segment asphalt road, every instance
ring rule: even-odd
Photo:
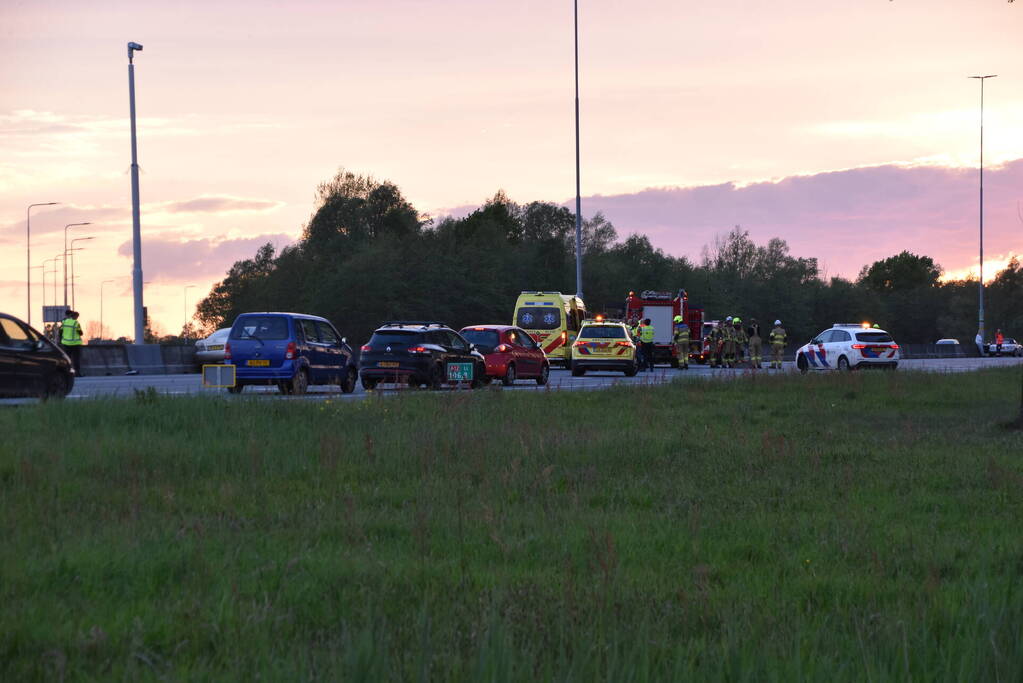
[[[136,390],[143,391],[150,387],[163,395],[218,395],[235,399],[256,396],[276,397],[289,400],[321,400],[326,398],[350,400],[359,400],[371,394],[395,394],[410,390],[386,385],[374,392],[365,392],[360,385],[353,394],[341,394],[338,387],[311,387],[305,397],[284,397],[273,387],[248,386],[241,395],[228,395],[225,389],[202,387],[199,374],[185,375],[145,375],[106,377],[85,377],[77,380],[69,399],[84,399],[104,397],[132,397]],[[733,370],[711,369],[705,366],[693,365],[688,371],[659,368],[652,372],[643,372],[632,378],[626,378],[620,373],[588,373],[584,377],[574,378],[567,370],[552,370],[548,387],[538,387],[533,380],[522,380],[503,390],[527,391],[599,389],[622,384],[659,384],[679,378],[685,379],[699,377],[728,378],[741,377],[750,370]],[[898,371],[917,370],[936,372],[964,372],[986,367],[1017,365],[1023,362],[1022,358],[964,358],[960,359],[903,360]],[[794,364],[788,362],[782,372],[795,372]],[[764,369],[757,372],[767,373],[780,372]],[[445,391],[456,391],[465,389],[449,388]]]

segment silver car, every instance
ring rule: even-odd
[[[197,364],[220,363],[224,361],[225,355],[225,347],[231,328],[223,328],[218,330],[205,339],[197,341],[195,345],[196,350],[195,359]]]

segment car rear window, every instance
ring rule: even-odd
[[[462,331],[461,334],[469,343],[474,344],[481,353],[492,353],[499,342],[499,336],[497,330],[475,330],[470,328]]]
[[[520,327],[527,329],[536,329],[547,330],[559,328],[561,325],[561,311],[554,307],[538,306],[520,307],[516,313],[516,324]]]
[[[373,347],[390,345],[395,346],[409,346],[409,345],[422,342],[422,332],[394,330],[378,331],[373,334],[369,342],[369,346]]]
[[[290,338],[287,320],[284,316],[264,315],[251,315],[239,318],[231,330],[230,339],[244,339],[251,338],[261,340],[281,340]]]
[[[623,339],[627,337],[623,327],[616,325],[610,325],[598,326],[590,325],[583,327],[579,334],[579,338],[596,339]]]
[[[871,343],[891,343],[893,340],[889,334],[885,332],[862,332],[856,334],[857,341]]]

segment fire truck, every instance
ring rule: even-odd
[[[682,315],[690,329],[691,342],[690,347],[690,358],[699,362],[704,362],[704,352],[701,336],[704,312],[702,308],[690,305],[686,291],[681,288],[675,295],[670,292],[648,290],[638,293],[630,291],[625,305],[624,320],[631,327],[641,320],[649,318],[654,329],[654,363],[667,364],[674,368],[678,368],[679,362],[673,341],[673,321],[675,316]]]

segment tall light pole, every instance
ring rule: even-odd
[[[76,281],[74,269],[74,252],[76,249],[74,246],[74,242],[81,241],[91,240],[95,238],[89,235],[88,237],[76,238],[71,240],[71,247],[69,251],[71,259],[71,279],[72,309],[76,309],[75,300],[75,281]]]
[[[49,272],[54,272],[54,281],[56,277],[56,258],[53,258],[44,260],[42,265],[43,269],[43,292],[42,296],[44,309],[47,304],[45,293],[46,277]],[[53,263],[53,269],[51,270],[47,268],[47,263]],[[45,325],[46,321],[44,316],[43,324]]]
[[[56,306],[57,304],[57,289],[56,285],[57,277],[57,268],[56,261],[63,261],[64,254],[63,252],[58,254],[53,258],[54,262],[54,267],[53,272],[54,276],[53,287],[54,292],[53,295],[53,305]]]
[[[64,293],[63,302],[66,309],[68,301],[68,283],[67,272],[68,258],[67,256],[68,252],[67,233],[69,228],[79,226],[90,225],[90,222],[85,222],[81,223],[74,223],[65,225],[64,232]]]
[[[575,241],[576,263],[576,295],[583,298],[582,269],[582,251],[581,242],[582,238],[581,221],[580,165],[580,143],[579,122],[580,118],[579,107],[579,68],[578,45],[578,0],[574,0],[574,27],[575,81],[575,130],[576,152],[575,156],[576,166],[576,232]]]
[[[129,61],[128,71],[129,75],[130,120],[132,161],[131,168],[132,208],[133,230],[132,234],[133,250],[133,268],[132,272],[134,303],[134,344],[145,344],[144,331],[143,282],[141,248],[139,187],[139,176],[137,154],[134,72],[133,56],[135,51],[143,51],[143,45],[131,41],[127,45]]]
[[[113,280],[105,280],[101,282],[100,309],[100,327],[99,336],[102,340],[104,333],[104,326],[103,322],[104,318],[104,289],[105,284],[116,282]]]
[[[184,321],[182,330],[184,331],[187,326],[188,322],[187,309],[187,291],[191,288],[197,287],[194,284],[185,286],[183,292],[183,296],[184,300],[183,305]]]
[[[32,207],[56,205],[59,202],[49,202],[45,203],[34,203],[29,205],[26,210],[26,264],[27,268],[26,273],[27,303],[27,322],[31,326],[31,283],[30,272],[31,268],[30,245],[30,212]]]
[[[968,78],[980,80],[981,89],[980,96],[980,154],[979,177],[979,281],[979,311],[978,340],[982,350],[985,336],[984,300],[983,265],[983,233],[984,215],[983,192],[983,123],[984,101],[984,80],[998,75],[986,75],[982,76],[972,76]]]

